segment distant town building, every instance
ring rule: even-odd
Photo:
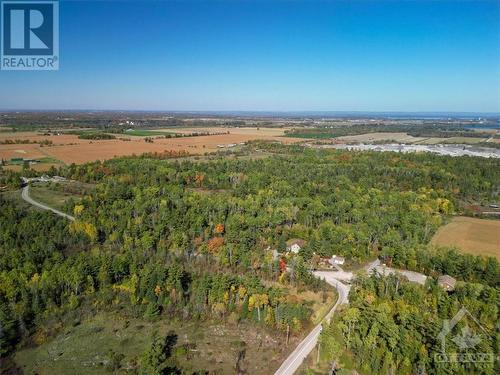
[[[305,241],[301,239],[291,239],[287,241],[287,251],[297,254],[300,250],[305,244]]]
[[[447,291],[451,291],[454,290],[457,280],[452,277],[448,275],[443,275],[438,277],[438,285],[442,288]]]

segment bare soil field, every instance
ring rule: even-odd
[[[79,139],[77,135],[44,136],[34,132],[0,133],[0,141],[20,139],[40,142],[44,140],[52,140],[53,146],[42,146],[38,144],[0,144],[0,159],[9,160],[13,158],[38,159],[48,157],[59,160],[67,164],[74,163],[78,164],[98,160],[106,160],[114,157],[134,154],[138,155],[149,152],[178,151],[185,151],[193,155],[201,155],[218,150],[222,145],[237,144],[257,139],[279,141],[285,143],[301,142],[301,139],[282,137],[285,129],[255,128],[183,128],[181,129],[164,129],[165,132],[179,132],[191,133],[196,131],[225,132],[229,131],[229,134],[179,138],[155,138],[153,143],[146,142],[144,137],[130,137],[118,135],[116,140],[93,140]],[[37,167],[44,169],[45,164]],[[48,165],[45,169],[51,168]]]
[[[464,217],[455,217],[450,223],[440,228],[431,241],[432,244],[440,246],[453,246],[458,248],[465,252],[477,255],[493,256],[500,260],[500,220],[493,220]]]

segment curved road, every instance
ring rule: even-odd
[[[332,277],[332,271],[317,271],[313,273],[317,277],[326,279],[325,281],[336,288],[339,296],[337,301],[333,307],[325,317],[322,322],[317,325],[303,340],[289,356],[275,373],[275,375],[293,375],[302,363],[304,359],[308,356],[317,344],[322,328],[323,321],[328,323],[339,305],[343,304],[348,302],[348,297],[350,285],[346,285]]]
[[[39,208],[44,210],[48,210],[60,216],[70,220],[73,221],[76,219],[72,216],[55,209],[44,204],[38,202],[32,199],[29,195],[29,185],[26,185],[26,186],[22,188],[22,198],[27,202]]]
[[[289,356],[275,373],[275,375],[293,375],[300,366],[305,358],[310,354],[317,344],[322,328],[323,322],[329,323],[332,316],[339,305],[348,303],[348,297],[351,286],[349,283],[356,276],[351,272],[345,272],[339,267],[335,267],[338,271],[315,271],[314,275],[319,278],[323,279],[329,284],[336,288],[339,296],[336,303],[320,324],[315,327]],[[365,271],[369,274],[376,272],[383,275],[398,273],[408,278],[409,281],[421,284],[425,284],[426,276],[422,274],[405,270],[393,269],[381,264],[380,260],[376,259],[375,261],[371,262],[364,267]]]

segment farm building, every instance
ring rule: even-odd
[[[297,254],[300,250],[305,244],[305,241],[301,239],[291,239],[287,241],[287,251]]]
[[[451,291],[454,290],[457,280],[452,277],[448,275],[443,275],[438,277],[438,285],[447,291]]]

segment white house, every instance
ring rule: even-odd
[[[333,265],[343,265],[345,262],[345,258],[340,256],[333,255],[330,260],[330,263]]]
[[[297,254],[304,245],[305,245],[305,241],[300,239],[291,239],[287,241],[287,251]]]

